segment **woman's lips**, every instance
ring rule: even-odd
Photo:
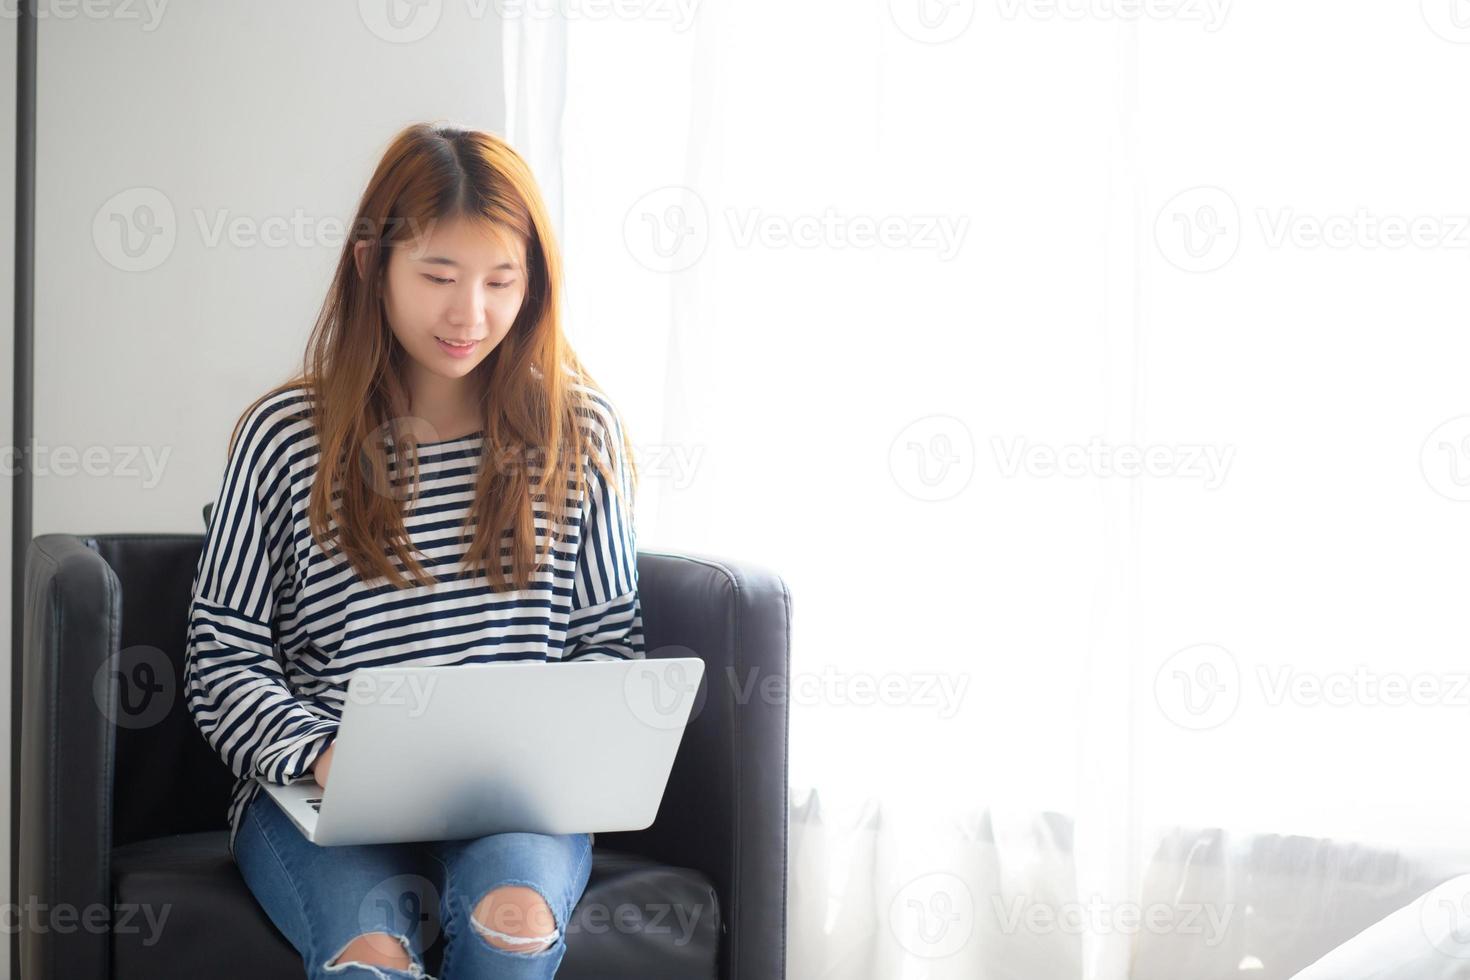
[[[451,356],[460,358],[468,356],[474,352],[478,345],[479,341],[471,341],[467,344],[461,345],[452,344],[436,336],[436,342],[440,347],[444,351]]]

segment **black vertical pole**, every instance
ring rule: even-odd
[[[20,761],[22,720],[25,560],[32,533],[32,466],[30,456],[33,421],[33,366],[36,61],[36,0],[20,0],[17,23],[14,249],[13,444],[15,463],[12,490],[12,668],[11,675],[10,895],[16,909],[25,909],[19,890]],[[11,935],[9,964],[11,980],[20,980],[20,932]]]

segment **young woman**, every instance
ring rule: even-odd
[[[642,658],[644,650],[631,500],[636,481],[631,450],[618,414],[571,350],[561,327],[560,259],[540,195],[525,161],[490,133],[415,125],[398,134],[370,179],[299,374],[249,405],[232,432],[225,473],[194,579],[184,683],[188,707],[204,737],[238,777],[228,810],[230,852],[264,911],[300,952],[310,977],[425,977],[423,954],[443,930],[441,978],[552,978],[566,950],[563,931],[591,873],[591,835],[496,834],[476,839],[406,845],[318,846],[306,840],[256,781],[329,783],[333,739],[353,671],[372,665]],[[437,893],[437,925],[404,915],[403,891]]]

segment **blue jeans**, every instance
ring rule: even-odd
[[[565,927],[588,882],[592,862],[589,834],[503,833],[459,840],[403,844],[319,846],[306,839],[265,790],[259,790],[242,816],[234,858],[249,888],[270,919],[302,955],[308,977],[389,980],[427,977],[424,954],[432,947],[442,950],[438,980],[553,978],[566,952]],[[488,924],[472,915],[484,895],[506,884],[533,888],[550,907],[555,923],[554,934],[537,927],[537,920],[500,915],[503,905]],[[387,933],[410,955],[408,970],[336,960],[353,940],[370,933]],[[366,941],[385,952],[397,953],[380,934]],[[534,935],[526,953],[514,947]]]

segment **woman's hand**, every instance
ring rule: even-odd
[[[328,775],[335,746],[334,741],[317,759],[312,768],[312,773],[317,784],[322,788],[326,788]]]

